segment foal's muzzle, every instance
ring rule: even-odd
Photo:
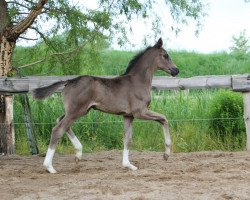
[[[170,69],[171,75],[175,77],[176,76],[179,74],[179,69],[175,67],[174,67]]]

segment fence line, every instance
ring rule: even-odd
[[[202,76],[186,78],[180,78],[158,77],[154,77],[152,84],[152,89],[161,90],[175,90],[196,89],[200,89],[223,88],[227,88],[238,92],[242,92],[243,96],[244,106],[244,116],[243,118],[246,126],[247,142],[247,148],[250,152],[250,74],[244,74],[242,75],[234,75],[212,76]],[[62,81],[74,78],[77,76],[54,76],[50,77],[24,77],[22,78],[0,77],[0,94],[7,94],[12,95],[16,93],[27,93],[35,89],[52,84],[58,81]],[[182,121],[188,121],[215,120],[217,119],[182,119]],[[13,113],[9,114],[6,121],[12,123]],[[8,146],[14,146],[14,141],[13,144],[9,143]],[[8,135],[11,136],[12,132],[9,131]],[[62,88],[61,88],[56,92],[61,92]],[[13,110],[13,104],[9,108]],[[10,95],[8,99],[11,99]],[[176,119],[171,121],[177,121]],[[113,121],[109,123],[114,123]],[[180,119],[177,120],[180,121]],[[94,122],[88,122],[93,123]]]
[[[250,91],[250,75],[246,74],[241,75],[231,75],[209,76],[199,76],[187,78],[175,78],[163,76],[154,77],[152,83],[152,88],[159,90],[169,90],[176,89],[180,90],[191,89],[201,89],[208,88],[206,89],[217,88],[227,88],[231,89],[235,91],[244,92]],[[37,88],[49,85],[59,81],[63,81],[71,79],[77,77],[77,76],[34,76],[32,77],[24,77],[20,78],[12,77],[0,77],[0,93],[16,93],[29,92]],[[106,78],[113,78],[110,76],[106,76]],[[62,88],[57,91],[61,92]]]
[[[197,121],[206,121],[221,120],[225,120],[223,121],[230,120],[237,120],[241,119],[244,120],[244,117],[238,117],[236,118],[203,118],[185,119],[170,119],[166,121],[171,122],[180,122]],[[87,122],[74,122],[74,124],[94,124],[117,123],[123,123],[123,121],[95,121],[89,122],[89,121]],[[29,124],[39,125],[43,125],[56,124],[56,122],[33,122]],[[149,120],[137,120],[132,123],[145,123],[150,122]],[[14,122],[13,125],[24,125],[27,123],[19,122]],[[0,123],[0,125],[8,125],[5,123]]]

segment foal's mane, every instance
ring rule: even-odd
[[[122,74],[122,76],[125,75],[127,75],[136,64],[137,62],[142,56],[146,51],[152,48],[150,45],[149,47],[148,47],[144,50],[140,52],[136,55],[134,56],[132,60],[131,59],[126,70],[124,74]]]

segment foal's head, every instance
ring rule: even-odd
[[[156,54],[154,63],[156,70],[162,70],[174,76],[178,75],[179,71],[179,70],[176,66],[172,61],[166,50],[163,47],[162,49],[163,42],[161,38],[160,38],[156,44],[154,45],[152,50],[156,51]]]
[[[162,48],[163,43],[161,37],[156,44],[152,47],[149,47],[135,56],[129,63],[128,67],[123,75],[134,74],[138,73],[141,69],[146,70],[150,67],[152,73],[157,70],[162,70],[172,75],[172,76],[176,76],[179,72],[179,70],[173,62],[167,53],[165,49]]]

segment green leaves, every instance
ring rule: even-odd
[[[170,9],[162,11],[167,13],[170,12],[174,20],[178,23],[188,24],[188,18],[197,21],[197,25],[200,25],[201,18],[204,17],[204,8],[206,5],[200,0],[172,0],[160,2],[156,2],[153,0],[146,0],[142,1],[138,0],[99,0],[99,5],[98,9],[94,10],[87,9],[82,1],[56,0],[57,1],[49,0],[45,5],[42,13],[32,26],[40,30],[39,35],[43,34],[42,38],[47,38],[69,31],[72,39],[75,37],[89,38],[94,39],[90,36],[93,31],[111,37],[118,32],[128,33],[125,30],[127,22],[135,18],[150,18],[153,24],[157,24],[157,26],[152,26],[152,30],[159,30],[164,27],[159,27],[159,21],[161,20],[160,13],[153,5],[158,5],[159,7],[167,5]],[[36,0],[23,1],[21,0],[15,0],[8,2],[8,10],[12,23],[18,23],[26,16],[37,3]],[[179,31],[180,27],[174,27],[174,31]],[[125,21],[123,17],[127,17]],[[45,26],[49,26],[46,28],[42,28]],[[171,28],[169,24],[169,29]]]
[[[9,9],[9,13],[8,11],[10,17],[13,17],[19,13],[18,9],[15,7],[13,7]]]
[[[90,13],[89,17],[89,21],[91,21],[95,27],[98,27],[98,25],[101,29],[101,27],[107,30],[109,29],[112,23],[112,21],[111,17],[109,13],[105,11],[92,11],[94,10],[88,12]]]
[[[184,24],[188,25],[189,21],[190,20],[196,21],[195,22],[197,27],[196,34],[198,34],[202,26],[201,20],[208,14],[205,13],[205,9],[207,6],[207,4],[205,4],[200,0],[165,0],[165,2],[169,5],[171,14],[175,22],[176,20],[177,24]],[[179,30],[180,30],[178,26],[175,29],[177,34]]]
[[[155,35],[161,35],[163,29],[171,29],[171,25],[162,23],[166,19],[162,19],[161,12],[170,12],[174,20],[178,23],[182,23],[187,24],[189,19],[197,20],[197,24],[204,15],[204,5],[201,0],[175,0],[163,1],[162,4],[153,0],[98,0],[99,6],[96,10],[88,9],[82,1],[60,0],[48,0],[45,5],[41,13],[29,28],[33,30],[33,36],[30,38],[39,38],[38,43],[45,46],[43,52],[40,56],[44,56],[39,60],[47,60],[52,67],[46,68],[43,70],[47,69],[49,74],[56,71],[51,69],[59,67],[64,74],[81,73],[80,67],[70,67],[66,65],[80,66],[80,53],[86,52],[90,53],[89,56],[93,56],[92,60],[96,59],[97,52],[103,48],[97,48],[101,41],[105,41],[106,44],[114,39],[118,44],[122,45],[128,42],[128,33],[133,31],[129,22],[135,19],[142,20],[149,19],[151,27]],[[14,0],[7,2],[8,11],[11,21],[14,25],[18,23],[28,16],[31,11],[37,4],[38,0]],[[29,38],[28,31],[20,36]],[[164,7],[163,10],[156,9],[155,5]],[[177,26],[172,29],[177,32],[181,29]],[[40,64],[39,68],[44,67]],[[34,36],[35,31],[36,36]]]
[[[227,136],[234,137],[238,135],[242,136],[245,130],[243,119],[243,102],[241,94],[230,92],[232,91],[220,90],[213,98],[210,106],[211,116],[214,120],[211,121],[211,126],[216,134],[217,134],[223,139],[227,138],[225,137]]]
[[[246,30],[244,30],[240,32],[239,36],[235,36],[235,34],[232,38],[233,42],[233,46],[231,47],[230,48],[232,53],[236,55],[240,58],[242,58],[248,54],[250,53],[250,46],[249,39],[246,34]]]

